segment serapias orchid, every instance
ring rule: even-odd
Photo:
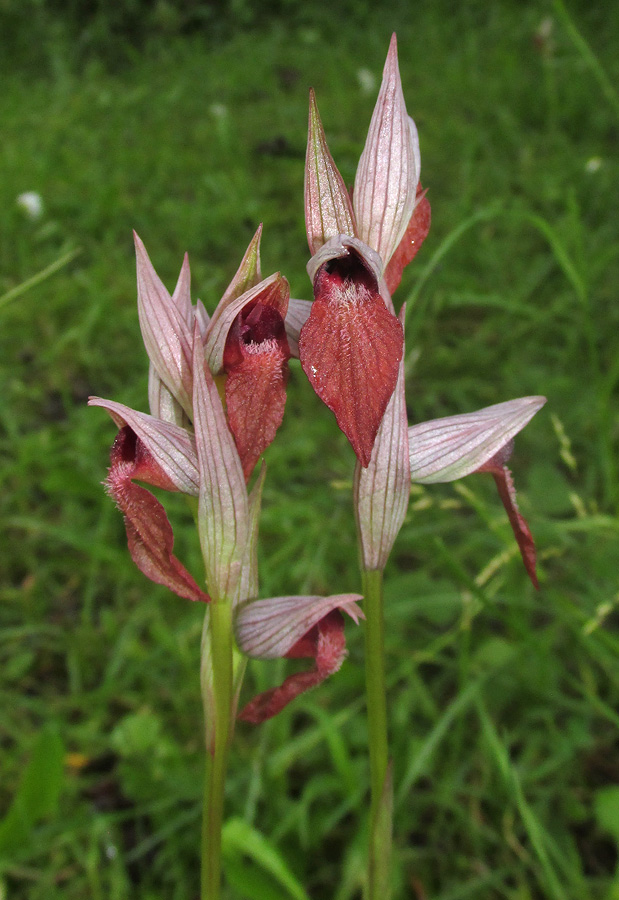
[[[519,548],[527,572],[534,586],[538,587],[535,546],[530,530],[518,507],[511,474],[506,464],[512,452],[514,439],[546,402],[545,397],[533,396],[506,401],[471,413],[435,419],[408,427],[404,400],[403,379],[399,380],[379,430],[369,466],[365,469],[357,465],[354,484],[355,506],[363,566],[365,570],[383,569],[405,517],[410,483],[428,484],[453,481],[474,473],[491,473],[494,478]]]
[[[305,181],[305,216],[308,241],[312,258],[307,266],[314,291],[314,303],[300,334],[299,349],[301,364],[317,394],[335,414],[340,429],[346,434],[362,466],[368,466],[378,429],[396,382],[403,351],[403,330],[392,309],[391,294],[399,284],[403,268],[413,259],[430,228],[430,206],[419,183],[420,157],[417,130],[406,110],[398,67],[396,39],[393,34],[384,69],[382,83],[356,174],[352,199],[329,151],[314,96],[311,91]]]
[[[530,396],[492,405],[471,413],[435,419],[412,426],[408,430],[411,480],[416,483],[427,484],[454,481],[472,473],[485,472],[492,474],[518,544],[526,570],[534,586],[538,588],[535,545],[529,528],[518,507],[512,477],[506,464],[512,453],[514,439],[546,402],[546,397]]]
[[[358,621],[357,594],[322,597],[293,596],[258,600],[257,539],[264,466],[249,493],[246,484],[260,455],[273,438],[283,415],[287,361],[290,355],[286,327],[293,343],[299,329],[295,319],[285,324],[288,301],[288,282],[277,274],[261,280],[259,257],[260,228],[252,241],[233,280],[210,320],[202,304],[191,304],[189,264],[185,258],[174,294],[170,295],[158,277],[139,238],[135,235],[140,325],[150,362],[149,385],[150,416],[111,400],[91,397],[88,404],[105,408],[119,428],[110,456],[111,464],[105,485],[124,516],[130,553],[137,566],[149,578],[187,599],[230,603],[235,613],[235,626],[239,648],[251,657],[314,657],[315,669],[291,676],[283,685],[249,703],[243,718],[256,723],[272,716],[300,693],[317,684],[339,668],[346,652],[340,609]],[[173,554],[173,531],[161,502],[135,481],[198,498],[197,520],[208,594]],[[213,749],[210,654],[209,640],[203,648],[202,678],[207,714],[207,744]]]

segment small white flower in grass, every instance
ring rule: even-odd
[[[16,199],[16,203],[20,210],[32,221],[36,221],[42,217],[44,210],[44,205],[40,194],[34,191],[28,191],[19,195]]]

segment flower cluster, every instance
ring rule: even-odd
[[[391,296],[429,231],[431,206],[421,185],[418,133],[404,103],[394,35],[387,56],[382,83],[351,193],[347,188],[330,154],[315,99],[311,92],[305,180],[305,221],[311,256],[307,268],[313,286],[314,302],[290,299],[288,283],[279,273],[261,278],[259,227],[236,273],[210,318],[201,302],[191,303],[189,262],[185,257],[174,292],[170,294],[158,277],[140,239],[135,236],[140,327],[149,359],[149,415],[113,401],[91,397],[90,404],[105,408],[120,430],[112,447],[107,489],[124,515],[131,558],[147,577],[189,600],[232,604],[237,649],[251,658],[306,657],[314,660],[313,669],[291,675],[282,685],[253,699],[239,716],[257,723],[275,714],[292,699],[339,669],[345,654],[342,612],[357,621],[362,615],[357,594],[258,598],[257,540],[264,467],[253,477],[259,458],[273,440],[284,416],[289,359],[296,356],[318,396],[329,406],[357,456],[353,494],[364,570],[383,570],[406,513],[411,481],[424,484],[453,480],[474,472],[489,472],[494,476],[529,574],[536,585],[533,537],[517,507],[507,462],[515,436],[545,402],[543,397],[523,397],[470,413],[408,426],[404,389],[404,308],[396,315]],[[207,594],[174,554],[172,528],[161,503],[137,481],[192,497],[206,574]],[[212,678],[208,640],[203,655],[205,696],[211,696]]]

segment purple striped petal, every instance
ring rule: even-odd
[[[530,420],[546,401],[545,397],[531,396],[493,405],[471,413],[441,418],[414,425],[408,429],[410,456],[411,478],[413,482],[429,484],[456,480],[478,470],[495,457]]]
[[[407,114],[398,67],[396,38],[393,34],[384,69],[381,87],[370,125],[366,142],[356,174],[353,197],[353,206],[356,214],[359,237],[378,252],[385,267],[401,241],[410,220],[415,204],[416,190],[419,179],[419,146],[416,129]]]
[[[199,508],[198,529],[209,589],[213,599],[227,598],[234,601],[241,578],[242,563],[247,539],[249,514],[247,493],[240,460],[232,435],[228,427],[221,400],[210,370],[205,364],[201,336],[196,322],[194,333],[194,390],[193,397],[194,423],[199,475]]]
[[[161,379],[191,419],[192,373],[192,331],[187,319],[188,266],[181,273],[175,294],[179,305],[173,301],[169,293],[157,275],[140,238],[134,231],[138,292],[138,312],[143,339],[149,357]]]
[[[369,464],[365,469],[357,461],[353,489],[355,511],[362,555],[363,567],[367,570],[383,570],[405,517],[410,493],[410,467],[407,417],[404,384],[404,360],[402,359],[394,392],[388,404],[376,437]],[[405,318],[405,305],[398,316],[403,329]]]
[[[324,597],[320,596],[283,596],[260,600],[243,605],[239,610],[236,619],[235,629],[238,646],[247,655],[255,658],[268,659],[284,657],[302,637],[331,612],[337,609],[347,613],[357,624],[360,617],[364,618],[363,614],[356,602],[363,598],[357,594],[341,594]]]
[[[351,201],[345,184],[329,151],[316,103],[314,92],[310,89],[310,103],[305,175],[305,214],[307,237],[311,254],[314,255],[326,241],[339,234],[355,236],[357,232]]]

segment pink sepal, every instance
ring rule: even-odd
[[[192,369],[191,345],[192,337],[191,319],[193,314],[189,297],[189,269],[186,257],[173,299],[158,276],[138,235],[134,232],[138,294],[138,312],[143,339],[149,357],[162,381],[191,419]]]
[[[307,238],[311,254],[315,254],[325,242],[339,234],[355,236],[357,232],[353,209],[348,191],[329,150],[317,107],[314,92],[310,89],[310,103],[305,175],[305,214]]]
[[[233,601],[237,596],[241,575],[249,522],[248,498],[240,459],[231,433],[228,426],[219,393],[209,368],[204,361],[202,341],[197,323],[194,330],[194,387],[193,402],[195,435],[199,475],[199,495],[198,530],[209,591],[214,598],[225,597]]]
[[[378,252],[386,266],[400,243],[413,213],[419,176],[419,145],[416,128],[407,113],[398,66],[396,34],[393,34],[384,68],[382,83],[370,125],[366,142],[356,174],[353,199],[359,237]]]

